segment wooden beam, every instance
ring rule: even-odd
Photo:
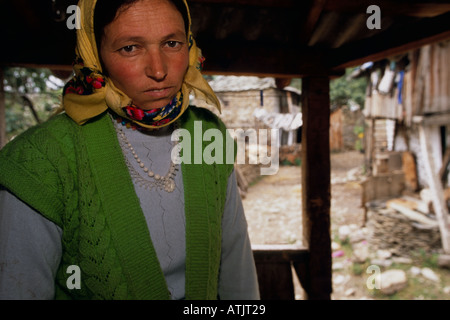
[[[253,245],[252,248],[258,276],[258,280],[261,298],[263,300],[295,300],[295,291],[292,270],[293,266],[297,272],[298,277],[300,281],[307,276],[305,272],[298,273],[297,269],[302,267],[307,264],[309,252],[307,248],[290,245]]]
[[[444,126],[449,124],[450,122],[450,115],[449,111],[444,113],[440,113],[432,114],[424,116],[414,116],[412,119],[413,122],[417,124],[421,124],[429,126]]]
[[[236,6],[247,6],[268,7],[274,7],[289,8],[297,6],[300,2],[297,0],[188,0],[189,4],[191,3],[210,4],[231,5]]]
[[[445,254],[450,254],[450,222],[447,205],[444,199],[444,193],[442,184],[438,176],[436,168],[434,164],[433,153],[432,147],[429,142],[431,139],[432,131],[437,130],[436,126],[431,126],[420,124],[419,129],[420,140],[422,155],[423,153],[424,166],[428,176],[428,182],[432,197],[432,201],[434,209],[439,226],[441,237],[442,246]]]
[[[198,44],[201,49],[206,59],[203,72],[205,74],[240,75],[245,75],[268,76],[278,78],[299,78],[304,76],[316,74],[320,75],[339,74],[341,73],[328,70],[325,61],[325,53],[320,50],[304,47],[278,47],[245,43],[222,42],[219,45],[199,40]]]
[[[421,0],[406,0],[402,1],[382,0],[360,0],[356,1],[352,0],[334,0],[328,2],[324,9],[327,11],[340,12],[362,13],[366,13],[366,9],[371,5],[376,5],[380,8],[382,15],[396,16],[425,17],[433,17],[450,12],[450,3],[447,1],[432,1],[432,2]]]
[[[302,44],[308,44],[309,41],[317,24],[327,2],[327,0],[313,0],[312,2],[304,23],[300,30]]]
[[[427,17],[434,17],[450,11],[450,2],[437,0],[430,2],[422,0],[395,1],[389,0],[361,0],[357,1],[351,0],[334,0],[330,1],[318,0],[311,0],[311,10],[310,12],[312,21],[316,19],[316,12],[325,11],[357,13],[366,13],[367,6],[374,5],[379,6],[383,14],[394,16]],[[293,8],[304,5],[304,1],[294,0],[189,0],[189,3],[212,4],[239,6],[274,7],[283,8]]]
[[[278,261],[285,261],[289,262],[292,261],[303,262],[307,260],[308,250],[305,246],[287,245],[281,244],[283,245],[252,245],[252,250],[255,258],[263,260]]]
[[[445,183],[446,179],[447,179],[448,169],[447,169],[450,164],[450,148],[446,148],[443,158],[442,165],[439,171],[438,177],[441,179],[441,182]]]
[[[439,17],[432,19],[424,19],[415,23],[408,25],[408,32],[405,32],[405,25],[398,28],[392,28],[372,37],[353,43],[352,43],[330,51],[329,65],[331,69],[337,70],[357,66],[369,61],[378,61],[393,56],[406,53],[406,52],[417,49],[428,44],[450,39],[450,31],[448,25],[448,21],[450,21],[450,12]]]
[[[302,140],[302,200],[303,244],[309,248],[309,259],[307,269],[307,282],[304,288],[308,299],[329,300],[332,291],[331,250],[330,219],[330,206],[331,200],[329,135],[330,115],[329,84],[329,78],[324,76],[311,76],[302,79],[302,109],[303,117]]]

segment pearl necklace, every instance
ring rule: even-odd
[[[133,157],[137,163],[139,167],[144,173],[144,177],[135,170],[133,166],[129,163],[128,158],[126,161],[129,168],[132,178],[141,186],[151,190],[155,186],[162,190],[170,193],[174,191],[176,186],[174,178],[178,169],[175,163],[171,159],[171,164],[169,169],[166,175],[162,176],[153,172],[153,171],[146,167],[142,161],[137,154],[134,148],[129,141],[124,132],[120,124],[115,125],[116,130],[122,142],[122,145],[130,151]],[[174,123],[175,127],[174,130],[176,130],[178,126],[177,122]],[[153,179],[153,180],[146,179],[147,177]]]

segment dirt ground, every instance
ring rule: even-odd
[[[301,244],[302,226],[301,215],[301,166],[280,166],[278,173],[271,176],[265,176],[257,182],[250,186],[243,202],[249,227],[249,234],[253,244]],[[357,180],[348,177],[363,167],[364,155],[358,152],[331,153],[331,182],[332,186],[331,193],[331,219],[333,235],[341,225],[355,224],[362,225],[364,210],[361,206],[361,187]],[[367,297],[360,277],[354,277],[345,272],[335,271],[333,275],[333,290],[332,299],[346,298],[350,295],[352,299],[363,299]],[[294,281],[296,288],[296,299],[302,299],[302,290],[295,276]]]

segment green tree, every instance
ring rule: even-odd
[[[352,78],[351,75],[355,68],[348,68],[343,76],[339,77],[330,81],[330,102],[333,107],[337,107],[345,105],[350,105],[351,103],[359,105],[362,109],[364,106],[367,83],[367,79],[364,77],[356,78]]]
[[[363,77],[357,78],[352,78],[351,76],[355,68],[348,68],[343,76],[330,80],[330,103],[333,108],[345,105],[349,105],[350,103],[359,105],[362,109],[364,106],[366,91],[367,79]],[[301,79],[296,78],[291,80],[290,86],[294,87],[301,90],[302,86],[302,82]]]
[[[32,126],[47,119],[51,114],[55,107],[60,104],[63,82],[52,75],[51,71],[47,69],[11,67],[4,68],[4,84],[6,112],[6,129],[7,139],[9,140],[18,134]]]

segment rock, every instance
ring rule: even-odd
[[[344,225],[339,227],[338,231],[338,235],[339,239],[341,242],[345,241],[350,240],[351,235],[356,232],[363,229],[361,229],[355,224],[352,224],[348,225]]]
[[[392,254],[389,250],[385,250],[379,249],[378,251],[377,249],[376,255],[378,258],[383,259],[387,259],[391,257],[392,255]]]
[[[335,285],[339,285],[344,284],[349,281],[350,277],[349,275],[343,276],[345,275],[338,275],[335,277],[333,277],[333,282]]]
[[[370,254],[368,245],[362,244],[357,246],[356,246],[353,251],[352,261],[356,263],[364,263],[369,258],[369,254]]]
[[[392,264],[392,260],[388,259],[371,259],[371,264],[374,265],[385,267],[390,267]]]
[[[349,226],[348,225],[344,225],[339,227],[338,232],[339,240],[342,242],[347,241],[349,236],[351,232],[351,230]]]
[[[392,261],[395,263],[400,264],[412,264],[413,262],[411,258],[405,257],[392,257]]]
[[[354,296],[356,292],[355,289],[351,288],[350,288],[346,290],[344,294],[346,296]]]
[[[336,262],[332,264],[332,270],[340,270],[344,269],[344,264],[341,262]]]
[[[380,289],[382,293],[387,295],[391,295],[403,289],[407,284],[407,278],[405,272],[402,270],[396,269],[392,269],[381,273],[381,287]]]
[[[439,282],[440,280],[439,276],[432,270],[430,268],[424,267],[426,268],[422,268],[421,271],[422,276],[423,276],[427,279],[432,281]]]
[[[368,231],[367,228],[362,228],[354,231],[349,234],[349,239],[350,243],[355,243],[360,242],[366,240],[368,235]]]
[[[340,249],[341,248],[340,244],[334,241],[331,243],[332,252],[333,251],[335,251]]]
[[[409,271],[410,274],[414,277],[415,277],[421,274],[421,269],[417,267],[413,266],[412,266]]]

